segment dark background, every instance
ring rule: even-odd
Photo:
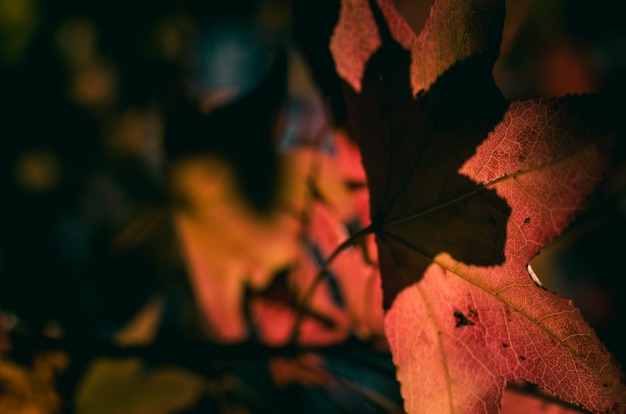
[[[331,1],[307,2],[280,0],[178,1],[152,0],[122,1],[0,0],[0,303],[14,321],[35,332],[56,329],[68,331],[89,329],[105,318],[96,278],[115,234],[128,218],[143,208],[169,202],[164,180],[165,165],[173,155],[164,142],[160,116],[171,100],[189,91],[210,94],[215,88],[204,64],[211,52],[212,28],[245,22],[261,28],[262,37],[245,38],[259,41],[247,67],[234,82],[245,86],[263,73],[262,56],[285,46],[302,49],[337,124],[346,120],[325,39],[332,29],[338,6]],[[509,5],[501,56],[495,70],[496,79],[506,97],[556,96],[568,93],[603,92],[619,105],[626,86],[626,24],[621,1],[544,0],[512,0]],[[624,266],[626,219],[626,169],[621,152],[614,170],[571,227],[532,262],[536,272],[548,287],[572,299],[622,365],[626,365]],[[244,121],[251,115],[243,111],[234,118]]]

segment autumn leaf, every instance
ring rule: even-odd
[[[502,2],[436,1],[424,30],[417,37],[387,0],[369,3],[345,0],[331,46],[338,73],[344,80],[350,127],[359,144],[368,181],[373,231],[376,235],[386,312],[385,327],[402,387],[406,410],[410,413],[498,413],[507,381],[526,380],[548,390],[559,398],[597,413],[626,412],[626,390],[619,366],[572,303],[543,288],[528,264],[539,251],[565,228],[609,170],[609,108],[601,96],[589,95],[507,102],[496,86],[491,75],[501,35],[493,28],[502,28]]]
[[[566,404],[551,395],[540,390],[531,384],[522,382],[517,382],[506,388],[506,392],[502,401],[502,411],[507,414],[524,414],[528,413],[559,414],[579,414],[583,412],[588,412],[582,410],[574,405]]]
[[[504,0],[446,1],[439,1],[431,11],[431,15],[419,36],[415,36],[413,29],[397,11],[392,0],[380,0],[378,4],[394,39],[411,53],[411,86],[414,94],[427,90],[439,76],[457,62],[478,53],[489,53],[497,55],[500,44],[504,13]],[[336,65],[337,73],[357,91],[361,89],[361,75],[366,62],[381,45],[378,29],[367,0],[346,0],[341,2],[340,16],[330,46]]]
[[[68,355],[62,352],[41,352],[33,355],[33,366],[25,366],[5,358],[0,360],[0,412],[4,413],[27,414],[46,414],[59,412],[62,405],[62,400],[56,387],[55,380],[59,372],[65,370],[68,364]]]
[[[177,367],[166,367],[154,369],[147,368],[139,359],[131,358],[118,360],[109,358],[102,358],[93,362],[85,378],[77,391],[76,404],[76,412],[81,413],[153,413],[167,414],[179,411],[192,405],[202,394],[206,387],[204,380],[194,374]]]
[[[353,333],[362,336],[383,336],[383,312],[370,309],[372,301],[380,302],[382,296],[376,271],[363,257],[361,250],[353,249],[344,253],[332,266],[334,288],[342,298],[338,301],[329,281],[324,281],[307,302],[307,314],[300,327],[295,304],[307,291],[324,259],[329,256],[337,245],[349,237],[346,223],[362,218],[361,198],[355,197],[354,192],[364,196],[365,189],[351,190],[346,182],[362,187],[365,179],[356,150],[338,136],[334,140],[336,148],[333,154],[314,148],[296,148],[281,152],[281,184],[276,208],[264,216],[253,211],[238,191],[231,166],[225,161],[206,155],[179,161],[171,169],[170,180],[173,190],[185,203],[174,211],[174,225],[198,306],[214,337],[218,342],[233,343],[245,340],[249,333],[245,310],[247,305],[259,340],[267,345],[280,346],[292,340],[293,332],[299,326],[298,343],[310,346],[340,343]],[[140,328],[145,325],[137,315],[138,322],[128,326]],[[136,336],[121,333],[120,338],[136,340]],[[277,280],[284,271],[288,273],[286,280]],[[272,290],[281,283],[280,295]]]

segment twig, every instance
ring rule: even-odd
[[[292,332],[290,343],[296,344],[298,339],[299,333],[303,319],[303,314],[302,309],[306,309],[317,287],[326,277],[331,264],[345,249],[355,244],[366,236],[375,232],[374,226],[369,225],[351,236],[340,244],[326,260],[309,287],[303,296],[297,311],[296,318]]]

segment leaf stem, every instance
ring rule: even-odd
[[[371,224],[352,235],[337,246],[331,254],[325,261],[323,265],[318,272],[311,284],[305,292],[297,309],[296,319],[295,320],[291,335],[290,342],[294,344],[297,343],[301,326],[303,321],[304,314],[303,310],[306,309],[316,289],[319,285],[326,277],[330,267],[334,260],[346,249],[361,240],[368,235],[375,233],[376,227],[372,224]]]

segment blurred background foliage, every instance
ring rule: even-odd
[[[75,337],[136,344],[137,337],[154,337],[155,319],[180,319],[199,310],[187,309],[188,292],[172,302],[185,310],[172,311],[153,298],[154,291],[180,269],[168,255],[178,240],[160,212],[193,207],[194,197],[225,196],[223,185],[235,185],[238,191],[228,212],[247,205],[252,224],[237,227],[252,234],[293,234],[286,224],[275,225],[273,215],[304,192],[331,211],[332,220],[343,222],[346,234],[364,225],[362,210],[340,211],[342,192],[318,177],[310,178],[313,168],[297,174],[283,155],[306,147],[330,156],[339,152],[334,137],[347,121],[327,42],[338,13],[338,2],[327,0],[315,2],[280,0],[178,1],[0,0],[0,300],[5,328],[15,337],[11,346],[0,328],[0,351],[10,352],[10,359],[0,366],[0,393],[9,413],[74,410],[64,399],[73,398],[80,413],[125,412],[273,412],[278,408],[266,406],[280,388],[268,365],[283,367],[282,360],[238,352],[235,364],[209,368],[217,377],[207,379],[199,369],[181,371],[184,361],[165,371],[151,372],[153,361],[134,359],[96,360],[97,353],[116,354],[110,348],[74,349],[68,355],[43,352],[71,349],[46,340]],[[626,64],[626,21],[618,0],[513,0],[509,2],[500,60],[493,71],[497,82],[508,99],[602,91],[621,102]],[[625,365],[623,272],[620,260],[624,252],[623,235],[626,228],[626,166],[621,162],[575,223],[532,263],[536,272],[548,287],[572,299],[620,362]],[[311,371],[324,364],[343,382],[316,389],[290,406],[330,412],[391,412],[398,409],[399,397],[388,355],[361,353],[324,355],[322,363],[303,357],[280,372]],[[292,263],[269,249],[267,262],[262,261],[261,290],[267,292]],[[335,166],[351,196],[364,203],[362,177]],[[318,269],[329,250],[313,234],[306,250]],[[200,181],[210,193],[196,194],[190,181],[205,175],[232,176],[228,181]],[[423,23],[427,9],[412,10],[410,1],[396,0],[399,8]],[[216,160],[213,170],[194,176],[198,158]],[[192,347],[163,348],[159,356],[188,349],[191,362],[204,352]],[[354,331],[327,342],[331,345],[352,344]],[[237,279],[245,287],[232,294],[240,300],[255,280]],[[137,315],[146,315],[126,337],[123,328]],[[329,285],[337,309],[345,298]],[[117,394],[106,394],[121,377],[125,379]],[[167,404],[157,398],[165,389],[173,390]],[[233,342],[217,335],[208,339],[219,344]],[[40,339],[36,344],[18,339],[30,335]],[[181,291],[173,281],[167,292]],[[308,208],[295,202],[298,214]],[[284,184],[295,176],[300,184]],[[248,243],[266,244],[263,237]],[[361,263],[368,260],[365,247]]]

